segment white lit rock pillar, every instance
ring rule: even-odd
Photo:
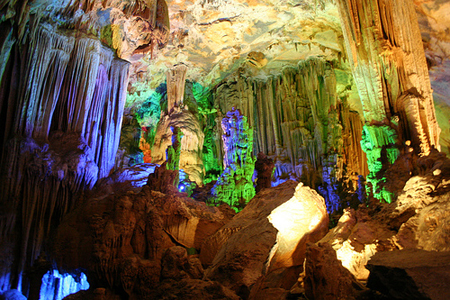
[[[400,142],[411,140],[412,144],[419,155],[427,155],[433,146],[439,150],[439,136],[440,130],[436,120],[435,111],[426,60],[414,5],[411,0],[337,0],[342,23],[343,32],[347,54],[363,106],[366,123],[375,126],[387,125],[398,130]]]
[[[179,64],[174,66],[174,67],[167,71],[167,96],[168,106],[167,111],[169,115],[174,107],[179,107],[183,102],[185,86],[186,73],[187,69],[186,65],[182,64]]]

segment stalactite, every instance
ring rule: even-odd
[[[407,140],[411,140],[413,147],[419,155],[428,155],[433,147],[439,150],[439,136],[440,130],[437,124],[432,96],[427,64],[426,60],[414,5],[412,1],[380,0],[365,0],[361,3],[348,0],[337,1],[341,19],[346,50],[352,69],[353,74],[363,106],[366,124],[366,131],[375,132],[381,136],[375,137],[366,133],[367,138],[375,143],[370,147],[365,147],[370,150],[368,154],[369,169],[373,172],[379,172],[383,169],[377,166],[379,160],[384,160],[380,155],[374,157],[374,153],[379,153],[387,147],[386,143],[376,143],[382,140],[389,140],[392,145],[388,147],[388,153],[396,142],[399,146]],[[377,198],[383,198],[380,193],[378,185],[374,181],[373,191]],[[382,173],[377,174],[373,173],[370,178],[383,177]],[[390,201],[391,197],[386,195],[386,200]],[[392,130],[396,131],[395,135],[391,134]],[[376,150],[372,147],[381,147]],[[395,136],[395,141],[390,139]],[[370,166],[371,162],[376,165]]]
[[[185,83],[187,67],[182,64],[175,66],[167,71],[167,88],[168,100],[167,98],[168,104],[167,111],[170,115],[171,110],[175,107],[181,106],[183,104],[183,100],[185,88]]]
[[[18,84],[19,89],[17,95],[13,89],[3,90],[4,99],[8,99],[6,110],[13,113],[11,120],[13,125],[5,128],[4,136],[8,138],[2,151],[1,204],[9,209],[0,219],[5,230],[1,233],[7,241],[11,235],[21,236],[16,247],[19,253],[15,258],[15,270],[1,270],[3,276],[4,272],[12,272],[10,286],[20,286],[22,272],[32,264],[43,248],[45,239],[64,215],[74,207],[78,193],[86,188],[92,188],[98,178],[107,176],[112,169],[118,146],[128,75],[128,63],[115,58],[111,50],[101,45],[100,41],[88,38],[78,38],[59,32],[49,25],[41,24],[30,37],[30,43],[22,63],[8,65],[16,77],[3,77],[2,86]],[[17,59],[18,46],[16,46],[13,59]]]
[[[367,167],[359,144],[363,123],[356,113],[350,112],[347,104],[344,105],[345,100],[337,97],[335,75],[330,64],[321,59],[315,58],[300,62],[297,66],[284,68],[280,75],[254,79],[238,75],[219,85],[215,91],[215,103],[222,113],[234,107],[239,108],[248,119],[254,133],[253,154],[261,152],[272,158],[276,167],[274,177],[279,179],[293,177],[300,179],[308,185],[314,187],[322,184],[327,194],[336,194],[338,180],[358,181],[358,175],[367,175]],[[349,155],[351,150],[362,155]],[[326,200],[335,202],[340,199]]]

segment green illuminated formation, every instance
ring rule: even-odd
[[[203,131],[205,135],[202,154],[202,158],[205,169],[205,174],[203,182],[206,183],[217,180],[219,175],[222,171],[222,164],[219,162],[217,152],[216,141],[214,131],[216,124],[215,119],[217,110],[213,107],[211,94],[209,90],[197,82],[193,82],[192,84],[187,83],[186,87],[191,86],[192,95],[196,102],[198,111],[198,117],[203,127]],[[185,91],[189,90],[188,87]]]
[[[394,195],[383,187],[383,183],[387,181],[384,175],[385,170],[394,163],[400,153],[396,145],[397,139],[397,134],[394,129],[386,125],[381,126],[373,125],[364,125],[361,143],[361,147],[367,156],[368,166],[370,173],[367,177],[367,192],[369,193],[373,192],[374,197],[380,200],[384,200],[389,203],[391,203]],[[370,185],[372,186],[372,190],[370,190]]]
[[[151,92],[151,93],[145,102],[141,106],[137,112],[136,117],[141,127],[146,128],[144,135],[145,140],[148,144],[152,145],[154,141],[156,130],[156,126],[160,118],[161,112],[161,103],[166,102],[167,94],[167,89],[166,84],[162,83],[156,90]]]
[[[167,148],[167,169],[172,170],[179,170],[179,166],[181,149],[181,140],[183,136],[183,135],[182,131],[177,127],[173,127],[175,128],[172,128],[173,135],[172,136],[172,145]]]
[[[253,131],[249,128],[246,117],[241,114],[240,111],[233,108],[222,120],[222,129],[224,133],[222,137],[224,150],[224,164],[225,168],[216,183],[212,191],[213,197],[210,201],[211,204],[218,204],[221,202],[227,202],[231,207],[237,211],[241,210],[255,195],[255,189],[253,185],[252,178],[255,167],[255,160],[252,155],[253,147]]]

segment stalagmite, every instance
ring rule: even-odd
[[[253,140],[253,133],[247,122],[247,118],[238,110],[234,108],[226,114],[221,123],[223,133],[222,138],[223,142],[224,156],[223,162],[224,166],[224,170],[218,179],[212,190],[213,197],[209,202],[213,204],[227,203],[237,211],[242,209],[255,195],[255,189],[253,185],[252,178],[254,173],[256,160],[253,156],[252,148]]]
[[[181,64],[173,67],[167,74],[167,109],[161,113],[161,117],[157,125],[154,143],[151,151],[152,163],[161,164],[169,159],[168,154],[169,147],[174,151],[173,144],[176,139],[181,137],[180,144],[181,147],[177,147],[179,163],[173,168],[183,170],[188,175],[189,179],[199,185],[203,184],[204,169],[202,159],[202,154],[204,135],[197,116],[183,103],[183,99],[185,91],[185,79],[187,67]]]

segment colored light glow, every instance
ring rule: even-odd
[[[384,166],[383,167],[383,162],[389,164],[393,164],[399,155],[400,153],[396,145],[398,138],[395,130],[385,125],[381,126],[371,125],[364,125],[361,143],[362,150],[367,154],[368,166],[370,173],[367,177],[367,188],[369,188],[369,182],[373,189],[366,192],[372,192],[375,198],[391,203],[393,199],[394,195],[382,186],[385,181],[386,183],[386,177],[382,174]]]
[[[222,202],[228,203],[236,212],[240,210],[255,196],[255,189],[252,180],[255,167],[255,160],[252,153],[253,137],[253,132],[249,127],[246,117],[241,114],[240,111],[233,108],[222,120],[222,124],[224,148],[224,161],[225,169],[218,179],[212,190],[213,197],[210,200],[210,204],[218,204]]]
[[[75,277],[70,274],[60,274],[57,270],[53,270],[44,275],[42,279],[42,283],[40,293],[40,299],[53,300],[61,300],[68,295],[76,293],[81,290],[87,290],[90,286],[84,273],[80,272],[80,275]]]

